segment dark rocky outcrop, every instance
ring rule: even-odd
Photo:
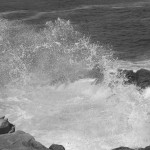
[[[143,149],[145,150],[150,150],[150,146],[148,146]]]
[[[145,69],[141,69],[137,71],[136,74],[136,82],[137,86],[142,87],[140,88],[145,88],[150,86],[150,71]]]
[[[51,150],[65,150],[65,148],[61,145],[56,144],[52,144],[49,148]]]
[[[62,145],[52,144],[49,149],[44,146],[40,143],[35,140],[34,137],[29,134],[22,131],[16,131],[15,133],[15,126],[9,122],[7,118],[4,117],[6,116],[2,116],[1,118],[0,116],[0,150],[50,150],[48,149],[55,150],[65,150],[65,149]]]
[[[9,134],[0,135],[0,149],[11,150],[48,150],[48,148],[47,148],[40,143],[36,141],[35,141],[34,137],[29,134],[22,131],[16,131],[16,132]]]
[[[141,69],[135,72],[132,70],[119,70],[120,75],[124,75],[126,77],[127,81],[125,81],[125,84],[134,84],[139,87],[143,89],[145,89],[145,88],[150,86],[150,71],[145,69]]]
[[[7,118],[6,119],[4,115],[3,117],[0,117],[0,134],[12,133],[15,132],[15,126],[9,122]]]
[[[119,147],[112,150],[135,150],[133,149],[126,147]]]
[[[150,150],[150,146],[148,146],[144,148],[138,148],[134,149],[127,147],[120,147],[112,149],[113,150]]]

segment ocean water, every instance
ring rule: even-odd
[[[107,150],[121,146],[127,146],[135,148],[149,145],[150,141],[150,88],[141,90],[133,85],[123,85],[124,77],[117,77],[117,71],[119,68],[136,70],[142,68],[150,69],[149,62],[149,41],[150,5],[149,1],[116,0],[107,2],[103,0],[86,1],[82,0],[78,1],[45,1],[40,0],[31,2],[15,1],[5,1],[1,0],[0,11],[0,104],[0,115],[5,115],[10,121],[16,125],[16,130],[22,130],[31,134],[39,141],[47,147],[54,143],[63,144],[67,150],[88,150],[92,149],[99,150]],[[101,82],[96,85],[96,79],[87,77],[88,72],[98,63],[100,67],[99,74],[104,76],[99,76]]]

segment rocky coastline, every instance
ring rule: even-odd
[[[54,144],[53,144],[48,148],[43,145],[39,142],[34,139],[34,137],[29,134],[19,130],[17,131],[15,131],[15,125],[14,125],[8,121],[8,119],[3,116],[1,117],[0,118],[0,150],[65,150],[65,149],[62,145]]]
[[[34,139],[34,137],[29,134],[19,130],[17,131],[15,131],[15,126],[8,121],[8,119],[3,116],[4,117],[0,117],[0,150],[65,150],[64,146],[56,144],[53,144],[48,148],[43,145],[39,142]],[[138,148],[134,149],[126,147],[120,147],[112,149],[113,150],[150,150],[150,146],[148,146],[144,148]]]
[[[0,150],[50,150],[65,150],[64,146],[63,145],[53,144],[48,148],[43,145],[39,142],[35,140],[33,136],[23,131],[15,131],[15,125],[9,122],[7,118],[4,117],[6,116],[1,116],[0,119]],[[150,71],[145,69],[141,69],[135,72],[132,70],[118,70],[119,76],[123,76],[127,79],[123,82],[126,84],[133,84],[141,88],[142,89],[146,89],[144,88],[150,87]],[[135,148],[137,149],[126,147],[120,147],[112,149],[113,150],[150,150],[150,146],[146,146],[145,148]],[[103,75],[97,76],[97,75],[99,71],[97,67],[90,72],[91,75],[93,71],[95,74],[96,75],[92,78],[98,78],[102,76]]]
[[[142,89],[144,89],[148,87],[150,87],[150,71],[145,69],[142,69],[138,70],[135,72],[132,70],[124,70],[120,69],[119,71],[118,69],[118,72],[120,76],[124,76],[126,80],[123,82],[126,84],[133,84]]]
[[[132,84],[142,89],[144,89],[148,87],[150,87],[150,70],[144,69],[142,68],[138,70],[137,71],[124,69],[118,69],[117,72],[117,76],[119,78],[124,78],[124,84],[127,85]],[[83,77],[86,78],[91,78],[95,79],[95,84],[98,84],[102,82],[104,78],[104,76],[103,71],[99,68],[102,68],[97,64]],[[116,75],[116,74],[112,73],[112,74]]]

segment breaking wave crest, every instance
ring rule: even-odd
[[[38,29],[36,27],[27,25],[22,23],[18,21],[9,21],[2,19],[0,21],[0,57],[1,63],[0,67],[1,81],[1,85],[5,85],[9,83],[18,83],[23,82],[25,84],[29,83],[33,83],[34,81],[50,83],[66,82],[71,81],[71,82],[84,77],[88,70],[92,68],[95,64],[99,64],[102,72],[104,70],[107,57],[111,57],[112,53],[104,48],[104,47],[97,44],[93,44],[90,42],[90,38],[86,37],[74,29],[70,22],[58,18],[55,22],[50,21],[45,24],[44,28]]]

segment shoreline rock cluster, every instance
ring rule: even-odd
[[[15,126],[9,122],[7,118],[4,117],[6,116],[2,116],[1,118],[0,116],[0,134],[12,133],[15,132]]]
[[[123,70],[122,69],[118,70],[118,71],[120,75],[124,75],[124,76],[127,80],[126,79],[125,84],[132,84],[136,85],[136,86],[141,88],[142,89],[146,89],[144,88],[150,87],[150,71],[145,69],[142,69],[138,70],[135,72],[132,70]]]
[[[7,119],[3,116],[4,117],[0,117],[0,150],[65,150],[64,146],[56,144],[52,144],[49,148],[47,148],[39,142],[34,139],[34,137],[29,134],[24,132],[25,131],[15,131],[15,126],[8,121],[8,119]],[[112,149],[113,150],[150,150],[150,146],[146,146],[148,147],[142,148],[134,149],[126,147],[120,147]],[[3,129],[3,133],[2,131]]]
[[[120,69],[118,69],[117,75],[119,78],[122,77],[125,79],[124,82],[124,84],[133,84],[142,89],[144,89],[148,87],[150,87],[150,70],[144,69],[143,68],[136,71],[136,72],[132,70]],[[103,72],[98,64],[97,64],[83,77],[87,78],[91,78],[95,79],[95,84],[98,84],[102,82],[104,78],[104,76]]]
[[[127,147],[119,147],[111,150],[150,150],[150,146],[148,146],[144,148],[138,148],[134,149]]]
[[[34,138],[34,137],[29,134],[19,130],[17,131],[15,131],[15,125],[14,125],[8,121],[8,119],[3,116],[1,117],[0,118],[0,150],[65,150],[65,148],[61,145],[56,144],[52,144],[49,148],[47,148],[39,142],[37,142]]]

